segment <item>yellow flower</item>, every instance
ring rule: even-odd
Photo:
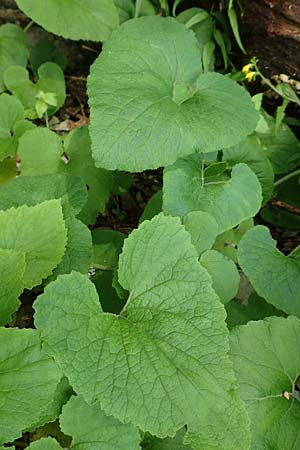
[[[246,75],[251,71],[252,65],[252,64],[250,63],[248,64],[244,66],[243,65],[242,72]]]
[[[249,73],[245,74],[245,77],[248,82],[251,82],[255,76],[256,74],[256,72],[247,72]]]

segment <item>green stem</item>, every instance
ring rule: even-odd
[[[23,30],[25,33],[28,32],[28,31],[32,26],[34,23],[35,22],[31,20],[24,28]]]
[[[298,169],[286,175],[278,180],[274,183],[274,187],[277,187],[286,181],[298,175],[300,175],[300,169]]]

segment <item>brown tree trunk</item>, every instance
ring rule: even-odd
[[[243,9],[244,13],[240,20],[240,28],[242,39],[248,54],[248,57],[255,56],[259,57],[259,64],[264,73],[269,77],[275,74],[285,74],[294,79],[300,80],[300,0],[243,0]]]

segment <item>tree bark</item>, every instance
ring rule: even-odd
[[[300,80],[300,0],[243,0],[243,14],[240,20],[240,30],[243,42],[248,53],[248,57],[255,56],[259,57],[259,64],[264,73],[269,77],[279,74],[285,74],[294,79]]]

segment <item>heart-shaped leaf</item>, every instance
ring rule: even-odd
[[[0,27],[0,93],[5,90],[5,86],[3,80],[3,73],[6,69],[12,65],[19,65],[25,67],[27,63],[27,61],[29,54],[28,45],[26,35],[23,30],[19,27],[13,24],[5,24]]]
[[[237,225],[243,221],[253,216],[259,211],[262,199],[260,183],[255,175],[247,165],[242,163],[233,167],[230,178],[226,175],[214,178],[205,178],[202,161],[200,155],[191,155],[191,156],[177,161],[174,165],[166,168],[164,172],[163,209],[166,214],[183,216],[187,213],[193,211],[204,211],[212,215],[218,225],[218,232],[219,234]]]
[[[16,66],[11,66],[5,70],[3,76],[5,84],[8,90],[18,98],[24,106],[26,115],[29,119],[34,119],[38,117],[36,108],[37,100],[37,96],[41,92],[45,94],[50,93],[55,95],[56,102],[56,106],[48,106],[48,114],[51,115],[64,104],[66,96],[66,91],[63,71],[56,63],[48,62],[41,65],[38,69],[38,79],[36,83],[34,83],[29,79],[29,75],[27,71],[24,67]]]
[[[125,242],[119,264],[119,280],[122,286],[130,291],[129,299],[119,316],[102,312],[96,290],[88,278],[76,273],[62,276],[46,287],[45,292],[35,303],[35,324],[42,334],[46,352],[54,356],[66,374],[77,393],[82,395],[88,403],[99,402],[106,414],[113,415],[123,422],[129,422],[160,437],[172,435],[184,425],[188,424],[187,439],[195,450],[225,450],[247,449],[249,445],[248,422],[242,405],[235,392],[235,382],[227,354],[227,333],[224,310],[212,288],[210,277],[198,262],[198,255],[179,219],[160,215],[149,221],[145,221]]]
[[[63,2],[59,0],[39,0],[38,4],[35,0],[17,0],[18,5],[30,18],[50,32],[62,36],[67,39],[101,41],[105,40],[113,29],[117,27],[119,23],[118,13],[113,0],[86,0],[83,2],[80,0],[64,0]]]
[[[247,325],[234,328],[230,335],[231,347],[231,356],[236,374],[239,382],[239,392],[245,403],[251,420],[252,443],[251,450],[293,450],[298,448],[299,440],[300,418],[299,386],[300,362],[299,354],[300,342],[300,321],[294,317],[283,318],[273,317],[264,320],[255,322],[251,321]]]
[[[277,308],[282,310],[288,314],[292,314],[300,316],[300,267],[299,248],[288,256],[284,256],[276,247],[276,241],[273,240],[267,227],[261,226],[256,226],[248,231],[244,236],[240,242],[238,250],[238,260],[240,265],[258,294]]]
[[[114,32],[105,44],[100,56],[92,66],[88,84],[91,113],[91,125],[90,129],[93,155],[97,166],[112,169],[139,171],[172,164],[179,157],[190,154],[199,149],[204,152],[209,152],[234,145],[245,138],[255,127],[258,115],[246,91],[229,78],[216,73],[202,74],[201,54],[194,34],[175,19],[155,16],[138,18],[127,22]]]

